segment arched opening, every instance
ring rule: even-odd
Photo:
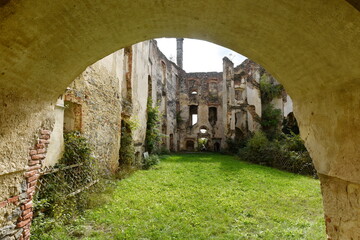
[[[293,98],[296,108],[296,115],[320,176],[325,200],[325,209],[328,220],[328,232],[331,238],[358,238],[356,227],[359,220],[350,213],[356,211],[352,203],[356,196],[333,189],[358,189],[360,185],[359,162],[353,159],[358,159],[359,151],[354,145],[360,135],[357,112],[359,100],[359,57],[359,25],[360,19],[357,5],[352,1],[313,1],[305,3],[287,3],[276,1],[238,1],[231,4],[214,1],[186,1],[180,5],[176,2],[167,1],[160,7],[154,2],[139,0],[88,4],[86,1],[74,5],[67,2],[42,2],[35,4],[25,1],[18,2],[6,1],[1,5],[2,29],[0,52],[2,101],[1,115],[8,117],[1,120],[1,150],[6,149],[7,153],[0,164],[8,170],[2,171],[4,180],[19,185],[21,180],[14,176],[27,165],[28,145],[39,128],[51,129],[53,117],[48,114],[58,96],[66,87],[85,67],[115,50],[135,42],[161,36],[187,36],[210,40],[243,53],[263,65],[282,82]],[[339,212],[335,206],[341,206],[344,211]],[[18,24],[20,18],[25,24]],[[77,21],[73,21],[73,16],[77,16]],[[49,32],[49,28],[58,30]]]
[[[198,139],[198,150],[201,151],[206,151],[208,150],[209,140],[209,139],[205,137],[202,137]]]
[[[219,142],[215,142],[214,145],[214,152],[220,152],[220,143]]]
[[[195,149],[195,144],[193,140],[187,140],[186,143],[186,150],[189,151],[194,151]]]
[[[284,119],[282,125],[282,130],[285,134],[296,133],[294,134],[298,134],[300,133],[297,121],[293,113],[294,112],[290,112]]]
[[[194,105],[190,105],[189,108],[189,116],[190,114],[189,124],[190,126],[194,126],[198,121],[198,106]]]

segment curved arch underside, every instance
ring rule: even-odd
[[[22,99],[16,106],[25,102],[32,108],[44,106],[55,99],[87,66],[118,49],[141,41],[158,37],[185,37],[207,40],[232,49],[245,55],[262,65],[282,83],[293,99],[301,131],[319,173],[360,184],[360,150],[355,144],[360,138],[359,114],[360,104],[360,13],[356,7],[343,0],[316,0],[308,1],[254,0],[229,1],[207,0],[198,1],[190,0],[177,1],[169,0],[139,0],[125,1],[111,0],[107,1],[93,0],[72,1],[68,0],[59,1],[47,0],[32,1],[28,0],[0,1],[0,88],[5,98]],[[13,124],[4,120],[0,124],[2,128],[9,128]],[[29,110],[22,110],[24,114],[19,121],[29,118]],[[15,115],[4,110],[5,114]],[[13,153],[15,157],[22,155]]]
[[[345,1],[335,0],[326,0],[287,2],[275,0],[254,1],[250,0],[236,1],[174,1],[166,0],[106,1],[36,1],[22,0],[24,1],[10,1],[0,8],[1,23],[0,21],[0,60],[1,72],[0,87],[14,93],[30,93],[34,95],[41,93],[42,98],[53,98],[60,94],[73,79],[80,74],[85,67],[112,52],[118,49],[140,41],[157,37],[187,37],[207,40],[235,50],[262,64],[283,84],[294,100],[302,131],[320,172],[335,175],[344,179],[360,182],[360,175],[348,177],[348,173],[336,163],[340,157],[342,165],[354,160],[349,156],[336,156],[328,146],[334,145],[333,140],[329,142],[323,141],[330,134],[339,139],[355,134],[358,127],[354,126],[350,131],[340,131],[334,127],[343,123],[357,125],[353,115],[349,118],[343,115],[358,109],[358,103],[352,103],[348,100],[357,98],[360,76],[359,60],[360,50],[360,13]],[[312,127],[315,121],[321,121],[316,129]],[[328,131],[329,126],[334,126],[333,130]]]

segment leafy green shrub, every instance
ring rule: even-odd
[[[68,223],[83,212],[88,201],[87,194],[90,186],[89,184],[94,182],[98,176],[98,169],[95,164],[94,160],[91,156],[91,149],[85,137],[81,136],[80,132],[69,132],[64,135],[64,143],[65,147],[63,156],[59,162],[51,172],[42,176],[41,177],[39,188],[34,197],[34,218],[32,228],[32,238],[37,239],[48,239],[47,232],[54,228]],[[77,193],[80,189],[85,191]],[[71,167],[68,166],[78,164]]]
[[[260,121],[260,124],[264,133],[266,134],[267,138],[271,140],[276,139],[278,138],[281,132],[281,127],[282,119],[281,110],[279,109],[274,108],[273,105],[269,104],[270,105],[266,105],[263,109],[262,114]]]
[[[157,151],[153,151],[153,154],[163,155],[167,155],[171,154],[170,150],[165,146],[167,145],[161,145],[161,147],[157,149],[155,150]]]
[[[239,150],[239,154],[242,158],[254,163],[266,165],[271,166],[273,161],[273,160],[272,156],[277,155],[276,151],[277,149],[277,145],[269,141],[266,136],[262,131],[257,131],[254,135],[247,143],[245,147]]]
[[[284,135],[282,140],[276,140],[270,141],[263,132],[259,131],[254,134],[254,135],[248,142],[244,148],[240,149],[238,155],[244,160],[259,164],[265,165],[300,174],[316,176],[316,171],[313,165],[312,160],[303,143],[299,136],[297,135],[288,136]]]
[[[152,100],[150,99],[148,100],[147,109],[147,124],[146,133],[145,144],[145,148],[150,154],[154,152],[158,149],[161,142],[161,133],[159,129],[160,123],[160,113],[158,107],[159,106],[152,107]]]
[[[79,132],[75,131],[73,132],[69,132],[64,134],[64,145],[65,149],[64,150],[63,157],[60,159],[59,164],[70,165],[80,163],[85,163],[89,164],[92,162],[91,153],[91,149],[86,138],[82,136]]]
[[[250,133],[241,138],[237,139],[236,138],[232,139],[233,138],[228,138],[225,140],[227,145],[227,152],[234,154],[237,154],[241,148],[244,148],[249,140],[251,139],[253,135]]]
[[[280,84],[275,85],[275,84],[270,83],[267,79],[266,73],[261,76],[260,82],[260,86],[261,98],[263,104],[267,104],[269,103],[275,98],[281,97],[282,93],[284,89],[282,85]]]
[[[291,163],[286,166],[288,167],[283,167],[283,169],[293,172],[302,174],[311,175],[315,177],[316,177],[316,171],[313,164],[312,160],[304,144],[304,142],[300,137],[300,135],[297,135],[293,133],[290,134],[292,135],[285,135],[284,133],[282,143],[285,149],[289,154],[289,163]]]
[[[149,158],[144,158],[143,169],[145,169],[146,170],[151,168],[151,167],[160,163],[160,159],[158,155],[154,154],[153,154],[148,157]]]
[[[299,134],[295,134],[291,132],[290,135],[286,134],[282,134],[283,140],[282,140],[286,146],[287,150],[291,151],[295,151],[306,152],[307,150],[304,144],[304,141],[301,139]]]

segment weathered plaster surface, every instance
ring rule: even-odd
[[[121,106],[120,89],[120,83],[123,78],[122,68],[117,67],[121,64],[123,55],[121,50],[109,56],[88,67],[70,86],[65,95],[65,100],[72,102],[78,102],[82,108],[82,127],[81,131],[88,140],[91,146],[93,154],[102,167],[113,171],[117,168],[119,155],[120,139]]]
[[[322,192],[323,194],[323,200],[325,215],[326,230],[331,240],[350,240],[357,239],[360,235],[360,224],[358,221],[360,213],[360,185],[355,183],[350,182],[320,174]]]

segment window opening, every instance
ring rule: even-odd
[[[190,120],[190,124],[191,126],[195,125],[198,121],[198,106],[194,105],[191,105],[189,109]]]

